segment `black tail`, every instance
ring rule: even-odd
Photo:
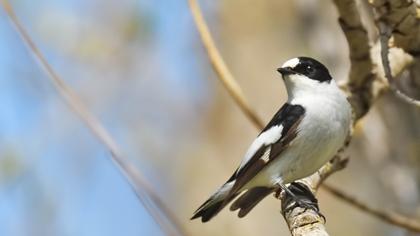
[[[238,209],[240,209],[239,213],[238,214],[239,217],[243,217],[247,214],[264,198],[273,191],[273,188],[263,187],[255,187],[249,190],[241,196],[231,205],[230,210],[234,211]]]
[[[194,214],[191,219],[192,220],[201,217],[201,221],[203,222],[207,222],[208,221],[216,215],[230,202],[240,193],[230,193],[230,191],[233,185],[233,182],[229,182],[224,185],[214,194],[196,210]]]
[[[228,192],[232,186],[227,183],[214,194],[205,202],[198,208],[192,217],[191,220],[201,217],[202,222],[207,222],[216,215],[227,205],[240,194],[240,192],[232,194]],[[249,213],[259,202],[272,192],[273,192],[273,188],[263,187],[254,187],[246,192],[241,196],[231,205],[230,210],[234,211],[240,209],[238,216],[243,217]]]

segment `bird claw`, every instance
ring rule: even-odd
[[[322,218],[325,223],[327,218],[320,212],[318,205],[317,200],[313,195],[311,191],[304,186],[299,183],[292,183],[288,189],[283,187],[278,189],[275,193],[275,197],[280,199],[282,193],[283,193],[291,197],[291,199],[287,199],[287,201],[282,204],[284,212],[290,211],[297,207],[303,208],[305,213],[308,210],[312,210]],[[283,200],[286,200],[284,197]]]
[[[296,206],[304,209],[304,213],[305,212],[308,210],[312,210],[322,218],[325,223],[326,221],[326,220],[325,216],[321,213],[317,204],[318,203],[310,202],[306,202],[305,200],[301,199],[293,199],[295,200],[295,204],[290,205],[286,210],[286,211],[291,210]]]

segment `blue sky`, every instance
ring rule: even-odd
[[[4,12],[0,10],[0,163],[12,163],[10,169],[0,176],[0,235],[164,235],[140,203],[126,182],[110,161],[108,152],[59,98],[45,76],[26,49],[7,19]],[[94,110],[124,149],[125,153],[132,159],[136,156],[141,158],[136,161],[154,185],[164,188],[172,183],[158,179],[154,165],[142,161],[143,152],[130,143],[129,137],[130,127],[119,120],[121,112],[134,117],[144,115],[146,123],[155,134],[155,142],[168,143],[160,137],[171,139],[179,137],[186,124],[193,125],[197,117],[194,111],[167,116],[168,106],[179,106],[187,111],[208,105],[211,94],[207,81],[202,79],[203,71],[208,71],[209,67],[203,68],[197,56],[196,34],[186,3],[173,0],[167,1],[165,7],[145,0],[140,1],[125,1],[126,9],[134,8],[140,20],[148,19],[150,39],[133,40],[133,44],[142,44],[160,66],[157,73],[152,71],[151,75],[159,75],[165,86],[159,88],[168,104],[155,104],[159,99],[153,98],[154,90],[139,96],[135,89],[148,74],[140,74],[121,85],[120,94],[111,98],[111,106]],[[58,9],[81,21],[91,21],[98,24],[93,13],[98,13],[107,5],[97,1],[44,1],[23,1],[13,1],[16,13],[51,63],[69,84],[78,84],[87,73],[86,66],[49,44],[41,34],[39,20],[45,10]],[[139,111],[131,103],[127,103],[127,98],[138,102]],[[174,143],[167,146],[162,155],[176,147]],[[188,140],[188,133],[180,137]]]

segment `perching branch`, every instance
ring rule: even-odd
[[[99,120],[89,110],[83,103],[72,89],[65,83],[48,62],[20,22],[8,0],[1,0],[1,3],[11,22],[16,29],[21,38],[27,47],[29,51],[40,65],[47,75],[54,87],[66,103],[85,124],[104,146],[110,151],[111,157],[113,163],[123,175],[131,187],[138,198],[153,218],[167,235],[185,235],[182,230],[181,226],[170,211],[168,207],[164,205],[150,184],[146,180],[144,176],[130,163],[124,158],[120,149],[115,141]],[[150,201],[154,202],[151,205]]]
[[[347,37],[348,41],[353,41],[355,37],[358,42],[366,40],[362,45],[361,51],[354,51],[351,57],[352,63],[352,70],[358,71],[364,76],[358,76],[358,74],[351,75],[351,79],[343,86],[356,102],[352,102],[353,109],[357,112],[354,120],[354,124],[369,110],[374,100],[382,93],[377,91],[382,91],[384,86],[380,85],[372,86],[372,82],[377,75],[372,74],[373,66],[369,54],[371,53],[366,32],[361,24],[360,17],[354,3],[348,1],[335,1],[339,9],[348,10],[354,14],[349,14],[344,18],[340,18],[340,24]],[[241,97],[240,101],[245,101],[244,94],[234,92],[241,89],[233,89],[230,84],[235,84],[235,87],[239,87],[230,73],[220,73],[220,71],[228,71],[213,41],[196,0],[188,0],[193,17],[204,46],[214,68],[223,84],[235,101],[238,106],[244,111],[242,103],[238,102],[237,97]],[[285,211],[286,205],[282,207],[284,216],[293,235],[328,235],[325,229],[324,222],[320,215],[311,210],[304,211],[301,207],[287,208],[291,211]],[[332,167],[336,163],[343,163],[341,157],[337,156],[332,161],[332,163],[328,163],[316,173],[298,182],[303,184],[314,194],[318,187],[327,177],[336,171],[344,168],[345,164],[340,165],[336,164],[341,167]],[[332,190],[341,194],[332,194],[337,198],[357,207],[359,209],[391,224],[411,230],[420,232],[420,228],[410,227],[406,227],[383,213],[384,218],[357,206],[355,202],[350,200],[350,196],[324,183],[328,190]],[[243,112],[252,122],[257,128],[262,129],[262,122],[255,122],[257,115],[253,112]],[[396,73],[400,73],[409,63],[397,66]],[[282,203],[289,202],[287,196],[282,199]],[[358,45],[349,42],[350,47]],[[347,142],[343,148],[347,148],[348,142]],[[349,17],[355,17],[358,19],[350,19]],[[406,216],[400,219],[408,219]],[[351,48],[352,52],[356,48]]]
[[[291,198],[287,198],[285,195],[281,196],[282,206],[282,212],[290,231],[293,236],[327,236],[328,234],[325,227],[325,220],[323,216],[311,209],[305,209],[298,207],[294,207],[295,201]],[[311,176],[295,182],[290,185],[289,189],[301,200],[306,202],[315,203],[318,209],[316,198],[314,196],[320,186],[326,178],[335,172],[345,168],[348,162],[348,158],[344,158],[341,156],[337,156]],[[330,188],[332,187],[324,184],[325,188]]]

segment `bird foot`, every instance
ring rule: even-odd
[[[275,193],[276,198],[284,200],[282,204],[282,208],[284,212],[290,211],[297,207],[303,208],[305,213],[308,210],[313,210],[317,214],[322,217],[324,222],[326,222],[325,216],[321,213],[319,209],[317,200],[312,193],[307,187],[300,183],[296,183],[294,182],[288,187],[281,185],[279,189]],[[285,198],[280,194],[286,194]]]

